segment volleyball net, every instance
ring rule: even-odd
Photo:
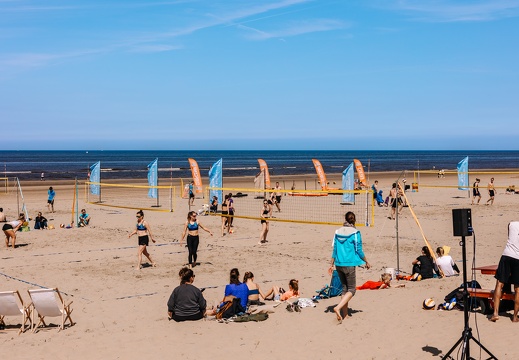
[[[374,226],[374,205],[373,192],[369,190],[276,190],[276,194],[280,197],[279,205],[280,212],[274,202],[272,206],[272,216],[269,221],[333,225],[343,225],[346,212],[351,211],[355,213],[358,226]],[[254,220],[261,220],[261,214],[263,210],[263,200],[271,198],[273,190],[260,191],[259,189],[219,188],[208,188],[206,190],[206,199],[210,199],[210,191],[220,191],[225,194],[233,193],[233,203],[235,210],[233,217]],[[349,202],[343,202],[343,194],[353,194],[354,201]],[[210,211],[209,215],[221,216],[221,203],[216,213]]]
[[[85,181],[85,202],[91,204],[119,208],[165,212],[174,212],[175,201],[177,194],[177,188],[174,186],[154,186],[144,185],[122,184],[114,184]],[[90,185],[99,186],[99,195],[94,195],[90,193]],[[150,198],[148,195],[150,189],[157,189],[157,194],[156,198]]]
[[[455,189],[459,188],[458,179],[458,172],[455,170],[447,170],[442,169],[438,170],[427,170],[413,171],[413,185],[416,184],[416,187],[425,188],[444,188],[448,189],[450,188]],[[470,171],[462,174],[468,174],[470,178],[470,182],[467,186],[463,186],[464,188],[473,189],[472,183],[474,182],[476,178],[481,178],[482,182],[478,185],[480,189],[486,188],[488,182],[493,176],[502,175],[507,175],[515,178],[519,173],[518,171]],[[494,189],[506,189],[507,192],[516,187],[507,183],[506,184],[494,185]],[[442,184],[437,184],[431,183],[431,177],[442,179]]]
[[[7,194],[8,192],[9,179],[6,177],[0,177],[0,195],[3,194]]]

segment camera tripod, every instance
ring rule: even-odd
[[[482,349],[490,356],[487,360],[493,359],[497,360],[497,358],[475,338],[472,334],[472,330],[469,325],[469,307],[467,283],[467,269],[466,249],[465,236],[463,235],[459,245],[462,246],[463,270],[463,293],[464,315],[464,329],[460,338],[448,352],[443,357],[443,359],[454,359],[449,355],[463,342],[462,349],[461,360],[470,360],[475,359],[470,356],[470,340],[472,340]],[[499,306],[499,304],[495,305],[493,306]]]

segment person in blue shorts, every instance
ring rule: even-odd
[[[48,194],[48,201],[47,205],[50,213],[51,212],[54,213],[54,199],[56,194],[52,187],[49,187]]]

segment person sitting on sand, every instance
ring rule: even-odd
[[[210,207],[210,211],[214,213],[216,213],[218,209],[218,198],[217,196],[213,196]]]
[[[3,208],[0,208],[0,222],[7,222],[7,220],[6,216],[3,212]]]
[[[263,304],[260,300],[260,296],[265,300],[265,296],[258,285],[254,281],[254,274],[250,271],[246,272],[243,279],[243,283],[247,284],[248,290],[248,305],[263,305]]]
[[[461,272],[450,255],[445,255],[445,251],[443,247],[438,247],[436,251],[438,256],[436,259],[436,264],[443,273],[444,276],[448,277],[457,275]]]
[[[422,254],[418,257],[412,262],[413,266],[412,272],[413,274],[413,279],[420,280],[432,278],[434,277],[434,272],[438,270],[435,268],[435,264],[428,247],[423,245],[422,250]]]
[[[42,214],[42,212],[38,212],[38,214],[35,218],[34,230],[35,229],[47,229],[47,220]]]
[[[282,288],[277,286],[273,286],[267,293],[264,297],[264,299],[268,299],[276,301],[285,301],[294,298],[299,297],[300,293],[299,291],[298,280],[292,278],[289,282],[289,289],[290,290],[286,291]]]
[[[364,285],[358,286],[355,288],[358,290],[363,290],[368,289],[372,290],[377,289],[386,289],[391,287],[391,274],[387,273],[383,273],[385,274],[381,274],[381,280],[379,281],[368,281],[363,284]],[[394,287],[396,288],[403,287],[405,287],[405,284],[399,284]]]
[[[207,304],[201,290],[194,286],[195,275],[192,269],[184,267],[179,272],[179,276],[181,279],[180,285],[173,290],[167,303],[168,311],[168,318],[178,322],[199,320],[203,318],[207,315],[206,308]]]
[[[244,310],[246,309],[249,295],[249,289],[246,284],[239,281],[239,272],[237,268],[233,268],[230,272],[230,284],[226,285],[225,290],[224,297],[224,301],[228,301],[235,297],[240,299],[240,303]]]
[[[12,239],[12,246],[13,250],[15,248],[16,238],[16,234],[18,230],[22,227],[25,221],[25,216],[22,212],[21,214],[20,212],[18,220],[15,220],[7,223],[3,225],[2,229],[4,233],[6,238],[5,239],[6,246],[9,247],[9,240]]]
[[[83,209],[82,208],[81,213],[79,216],[79,224],[82,228],[83,227],[88,225],[91,218],[89,214],[87,214],[85,209]]]

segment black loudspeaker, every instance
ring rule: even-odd
[[[472,235],[472,228],[471,209],[452,209],[453,229],[453,236],[468,236]]]

